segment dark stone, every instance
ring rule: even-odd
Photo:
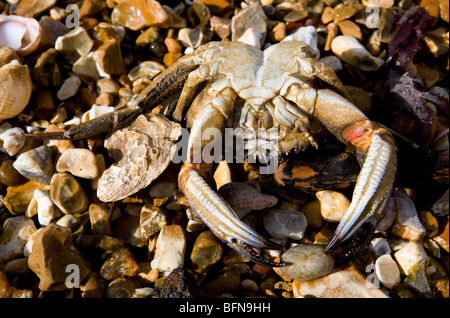
[[[196,298],[201,297],[194,277],[190,273],[186,271],[181,268],[176,268],[178,269],[173,270],[169,275],[164,281],[160,291],[160,298]]]

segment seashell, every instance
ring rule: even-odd
[[[98,183],[97,195],[100,200],[104,202],[110,202],[120,200],[137,192],[146,187],[166,169],[176,151],[176,146],[174,142],[181,134],[181,126],[166,119],[165,117],[151,113],[147,117],[142,115],[138,117],[134,123],[127,128],[118,131],[105,140],[105,148],[107,148],[111,157],[118,162],[104,171]]]
[[[238,182],[231,182],[221,186],[218,192],[224,199],[233,209],[240,218],[241,218],[251,211],[254,210],[260,210],[265,208],[274,206],[278,202],[277,198],[271,195],[262,194],[256,189],[252,186],[244,183]]]
[[[343,61],[362,71],[376,71],[384,64],[384,60],[373,56],[370,53],[356,38],[349,36],[345,36],[341,35],[333,39],[331,46],[331,48],[334,54]]]
[[[33,52],[39,45],[41,37],[42,31],[40,24],[36,19],[13,15],[6,15],[0,14],[0,47],[5,46],[10,47],[16,51],[21,56],[26,56]]]
[[[12,118],[20,114],[27,105],[31,97],[32,89],[32,83],[28,66],[22,64],[16,59],[15,59],[4,65],[0,69],[0,120]]]

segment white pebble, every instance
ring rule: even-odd
[[[252,28],[248,28],[244,33],[237,41],[253,46],[259,49],[261,48],[261,41],[263,37],[263,35]]]
[[[78,225],[79,221],[76,217],[70,214],[68,214],[63,216],[55,223],[58,225],[72,229],[77,225]]]
[[[56,171],[61,172],[70,172],[74,176],[87,179],[95,179],[98,175],[97,161],[95,155],[91,150],[82,148],[70,148],[63,152],[58,161],[56,165]]]
[[[291,34],[285,37],[282,41],[302,41],[306,43],[312,48],[313,48],[316,53],[312,57],[318,60],[320,57],[320,52],[318,49],[318,36],[316,28],[314,26],[310,25],[310,26],[301,27],[297,29]]]
[[[2,133],[1,133],[0,137],[1,145],[0,151],[7,153],[11,156],[15,155],[21,150],[25,143],[26,139],[24,135],[24,130],[17,127],[15,127],[8,129]]]
[[[374,238],[370,243],[369,247],[375,258],[377,258],[382,255],[386,254],[390,254],[392,251],[389,245],[389,242],[384,238],[383,238],[377,237],[379,238]]]
[[[272,236],[279,239],[290,238],[295,240],[299,240],[303,238],[305,232],[307,227],[307,222],[306,218],[302,212],[299,211],[281,210],[272,209],[264,216],[263,221],[264,226],[268,233]]]
[[[22,254],[23,249],[31,235],[37,230],[32,220],[23,215],[12,217],[6,219],[3,224],[3,231],[0,237],[0,260],[5,261],[13,259]]]
[[[78,91],[81,85],[81,81],[79,77],[74,75],[72,75],[64,81],[57,93],[57,98],[62,101],[67,99],[75,95]]]
[[[393,260],[392,256],[388,254],[385,254],[379,257],[378,257],[375,263],[375,271],[377,276],[379,280],[384,286],[388,288],[392,288],[399,284],[401,278],[399,269],[397,263]]]
[[[50,224],[51,220],[61,215],[60,210],[56,208],[50,197],[49,192],[40,190],[39,188],[34,191],[34,198],[37,203],[37,212],[39,224],[43,226],[46,226]]]
[[[161,230],[156,243],[156,249],[154,258],[151,263],[152,269],[162,272],[168,273],[177,268],[184,266],[184,256],[187,242],[181,226],[175,225],[169,225],[163,227]]]
[[[28,240],[23,249],[23,254],[25,257],[29,257],[30,256],[32,251],[32,247],[34,243],[36,237],[39,232],[45,228],[46,227],[42,227],[36,230],[28,239]]]
[[[333,55],[329,55],[331,56],[322,57],[324,58],[319,59],[319,62],[329,67],[335,71],[336,73],[340,72],[343,68],[342,61],[341,63],[340,59]]]
[[[399,265],[400,270],[402,275],[408,275],[410,270],[415,264],[424,259],[426,259],[427,266],[429,262],[429,258],[424,249],[421,241],[411,241],[400,249],[394,254],[395,259]]]

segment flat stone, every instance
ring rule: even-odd
[[[330,55],[317,60],[321,63],[331,68],[335,72],[337,73],[341,71],[343,68],[342,62],[337,57],[333,55]]]
[[[344,215],[347,211],[350,204],[350,200],[346,196],[339,192],[330,190],[325,190],[316,192],[316,196],[320,202],[321,215],[323,219],[329,222],[340,222]]]
[[[203,231],[197,238],[194,243],[190,258],[192,262],[193,269],[199,273],[205,273],[209,271],[215,263],[216,264],[222,257],[223,251],[223,247],[221,241],[216,237],[212,231]]]
[[[359,40],[359,41],[363,41],[363,35],[361,30],[359,26],[354,22],[350,20],[346,20],[342,21],[337,24],[343,35],[350,36],[351,36]]]
[[[18,156],[16,160],[13,164],[14,168],[23,176],[28,179],[37,182],[45,184],[50,184],[51,178],[54,171],[54,165],[52,157],[53,156],[52,151],[49,147],[45,146],[41,146],[28,151],[27,151]]]
[[[89,205],[89,218],[91,226],[92,233],[98,235],[111,235],[110,222],[107,222],[108,213],[110,208],[107,204],[103,203],[93,203]]]
[[[236,40],[240,42],[256,47],[256,48],[260,49],[262,44],[261,39],[263,38],[262,34],[252,28],[248,28],[241,37]]]
[[[305,204],[300,207],[300,211],[305,215],[308,226],[314,229],[319,229],[321,228],[323,224],[323,220],[320,209],[320,201],[318,200],[314,200]]]
[[[83,148],[70,148],[63,152],[56,163],[56,171],[61,172],[69,172],[74,176],[83,178],[88,179],[95,179],[98,175],[98,171],[96,159],[95,154],[91,150]]]
[[[231,27],[232,41],[237,41],[247,30],[251,28],[262,35],[261,43],[264,43],[267,30],[267,18],[262,7],[259,3],[256,2],[251,4],[246,8],[242,10],[237,14],[232,17],[231,22]]]
[[[139,267],[133,254],[129,250],[128,248],[122,248],[113,252],[111,256],[104,262],[100,269],[100,276],[107,280],[112,280],[121,277],[131,277],[136,276],[139,272]]]
[[[14,167],[13,165],[14,161],[12,160],[5,160],[1,163],[0,168],[0,183],[9,187],[10,186],[17,186],[26,182],[28,180],[20,174]]]
[[[51,85],[56,86],[62,84],[63,80],[56,60],[58,53],[54,48],[50,48],[41,54],[37,60],[32,73],[32,78],[43,87],[48,87]]]
[[[198,48],[199,46],[208,42],[212,39],[213,32],[208,29],[202,29],[200,25],[193,28],[182,28],[178,34],[179,40],[184,47],[193,48]]]
[[[162,228],[168,224],[168,217],[166,212],[162,209],[158,207],[151,205],[147,204],[142,207],[140,214],[140,219],[139,223],[141,238],[144,240],[148,240],[152,236],[159,232]]]
[[[80,286],[81,294],[82,298],[102,298],[103,296],[106,285],[105,280],[98,274],[94,272],[91,272],[85,280],[84,280]]]
[[[418,214],[421,224],[425,227],[426,231],[425,237],[433,237],[437,235],[439,231],[439,224],[437,218],[429,211],[425,210],[421,210]]]
[[[74,214],[86,211],[88,208],[88,199],[83,189],[76,179],[70,174],[66,172],[56,173],[52,176],[50,186],[50,193],[52,201],[57,205],[62,212],[66,214]]]
[[[334,20],[334,23],[337,24],[340,22],[350,18],[357,14],[359,11],[356,7],[349,5],[342,5],[344,6],[337,7],[335,11],[336,11],[336,16]]]
[[[209,21],[212,29],[214,33],[222,39],[229,37],[231,34],[231,19],[226,18],[213,15],[210,19]]]
[[[94,79],[99,79],[101,76],[98,70],[97,71],[97,66],[96,62],[93,58],[91,53],[90,53],[85,56],[80,57],[77,61],[73,63],[72,69],[73,73],[79,76],[80,77],[86,77]]]
[[[375,272],[379,280],[384,286],[388,288],[392,288],[399,284],[401,279],[400,275],[400,271],[397,264],[394,260],[390,254],[384,254],[377,258],[375,264]]]
[[[294,280],[293,285],[293,293],[294,297],[311,297],[309,296],[320,298],[388,298],[388,296],[368,281],[353,265],[345,265],[337,268],[325,277],[320,278],[309,281],[304,281]]]
[[[323,11],[321,16],[321,20],[323,24],[327,24],[331,22],[335,19],[336,15],[336,12],[334,8],[330,7],[325,7],[324,11]]]
[[[26,244],[31,235],[37,230],[32,220],[25,216],[17,216],[8,218],[4,221],[3,226],[3,231],[0,237],[0,259],[3,261],[7,261],[15,258],[21,255]]]
[[[73,283],[69,276],[74,267],[79,272],[79,280],[82,281],[90,272],[90,265],[82,256],[79,250],[73,244],[73,237],[70,229],[53,224],[50,224],[36,235],[28,261],[28,267],[40,278],[39,289],[43,291],[50,291],[63,290],[71,287]],[[74,266],[69,268],[69,265]]]
[[[124,277],[120,277],[110,282],[105,291],[104,297],[109,298],[132,298],[134,294],[135,290],[141,287],[139,283],[135,280],[131,278]]]
[[[34,17],[47,10],[55,5],[57,1],[55,0],[23,0],[19,2],[17,7],[15,11],[15,14],[20,16],[27,17]]]
[[[426,260],[428,265],[429,261],[429,258],[424,249],[422,241],[411,241],[404,246],[396,252],[394,253],[394,257],[399,266],[402,275],[408,275],[412,267],[417,263],[422,260]]]
[[[76,217],[70,214],[67,214],[58,219],[57,223],[55,224],[63,227],[66,227],[72,230],[81,222]]]
[[[127,70],[123,60],[119,42],[116,40],[107,40],[99,47],[93,52],[92,57],[95,61],[106,74],[115,75],[119,75],[126,74]]]
[[[377,258],[385,254],[390,254],[392,251],[389,244],[388,240],[384,238],[378,237],[373,239],[372,239],[369,245],[369,247],[374,257]]]
[[[129,244],[138,247],[142,247],[147,245],[146,239],[142,241],[140,228],[139,224],[140,220],[138,216],[129,215],[125,215],[118,218],[114,223],[113,232],[113,236],[124,241]]]
[[[167,225],[161,229],[161,230],[156,243],[156,249],[154,258],[151,263],[151,268],[162,272],[170,272],[179,267],[183,268],[184,262],[184,255],[187,243],[182,227],[178,225]]]
[[[266,212],[263,218],[263,223],[265,228],[270,235],[276,238],[282,239],[286,238],[290,238],[294,240],[298,240],[302,239],[306,230],[307,226],[307,222],[306,218],[302,212],[298,211],[294,211],[274,209],[271,209],[267,212]]]
[[[281,259],[287,265],[281,268],[281,270],[285,275],[295,280],[304,281],[312,280],[327,275],[333,270],[334,264],[333,258],[329,255],[325,255],[323,246],[316,244],[298,244],[290,248],[282,254]]]
[[[79,13],[81,18],[92,16],[93,16],[99,13],[105,9],[106,9],[106,5],[105,1],[99,0],[85,0],[81,6]]]

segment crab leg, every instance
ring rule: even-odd
[[[285,97],[298,105],[302,109],[322,122],[326,128],[345,144],[349,142],[355,146],[358,160],[362,168],[356,183],[351,204],[337,228],[332,239],[324,251],[328,253],[341,243],[350,237],[364,224],[368,223],[375,226],[385,213],[385,208],[393,188],[397,164],[396,159],[395,143],[389,131],[373,123],[356,107],[345,98],[330,90],[317,90],[314,94],[313,90],[294,83],[286,90]],[[355,255],[349,255],[350,259]]]
[[[180,190],[184,193],[189,204],[204,222],[214,233],[219,238],[235,250],[256,263],[268,266],[281,266],[284,264],[272,262],[266,259],[251,247],[259,248],[282,249],[279,245],[268,240],[259,234],[239,219],[228,203],[213,190],[204,179],[204,175],[208,172],[211,165],[203,162],[194,163],[194,151],[195,143],[205,144],[201,137],[204,131],[209,128],[222,129],[225,123],[226,118],[232,109],[236,94],[231,88],[226,88],[218,93],[210,92],[213,96],[202,112],[198,113],[193,123],[189,140],[187,162],[183,164],[178,179]]]

